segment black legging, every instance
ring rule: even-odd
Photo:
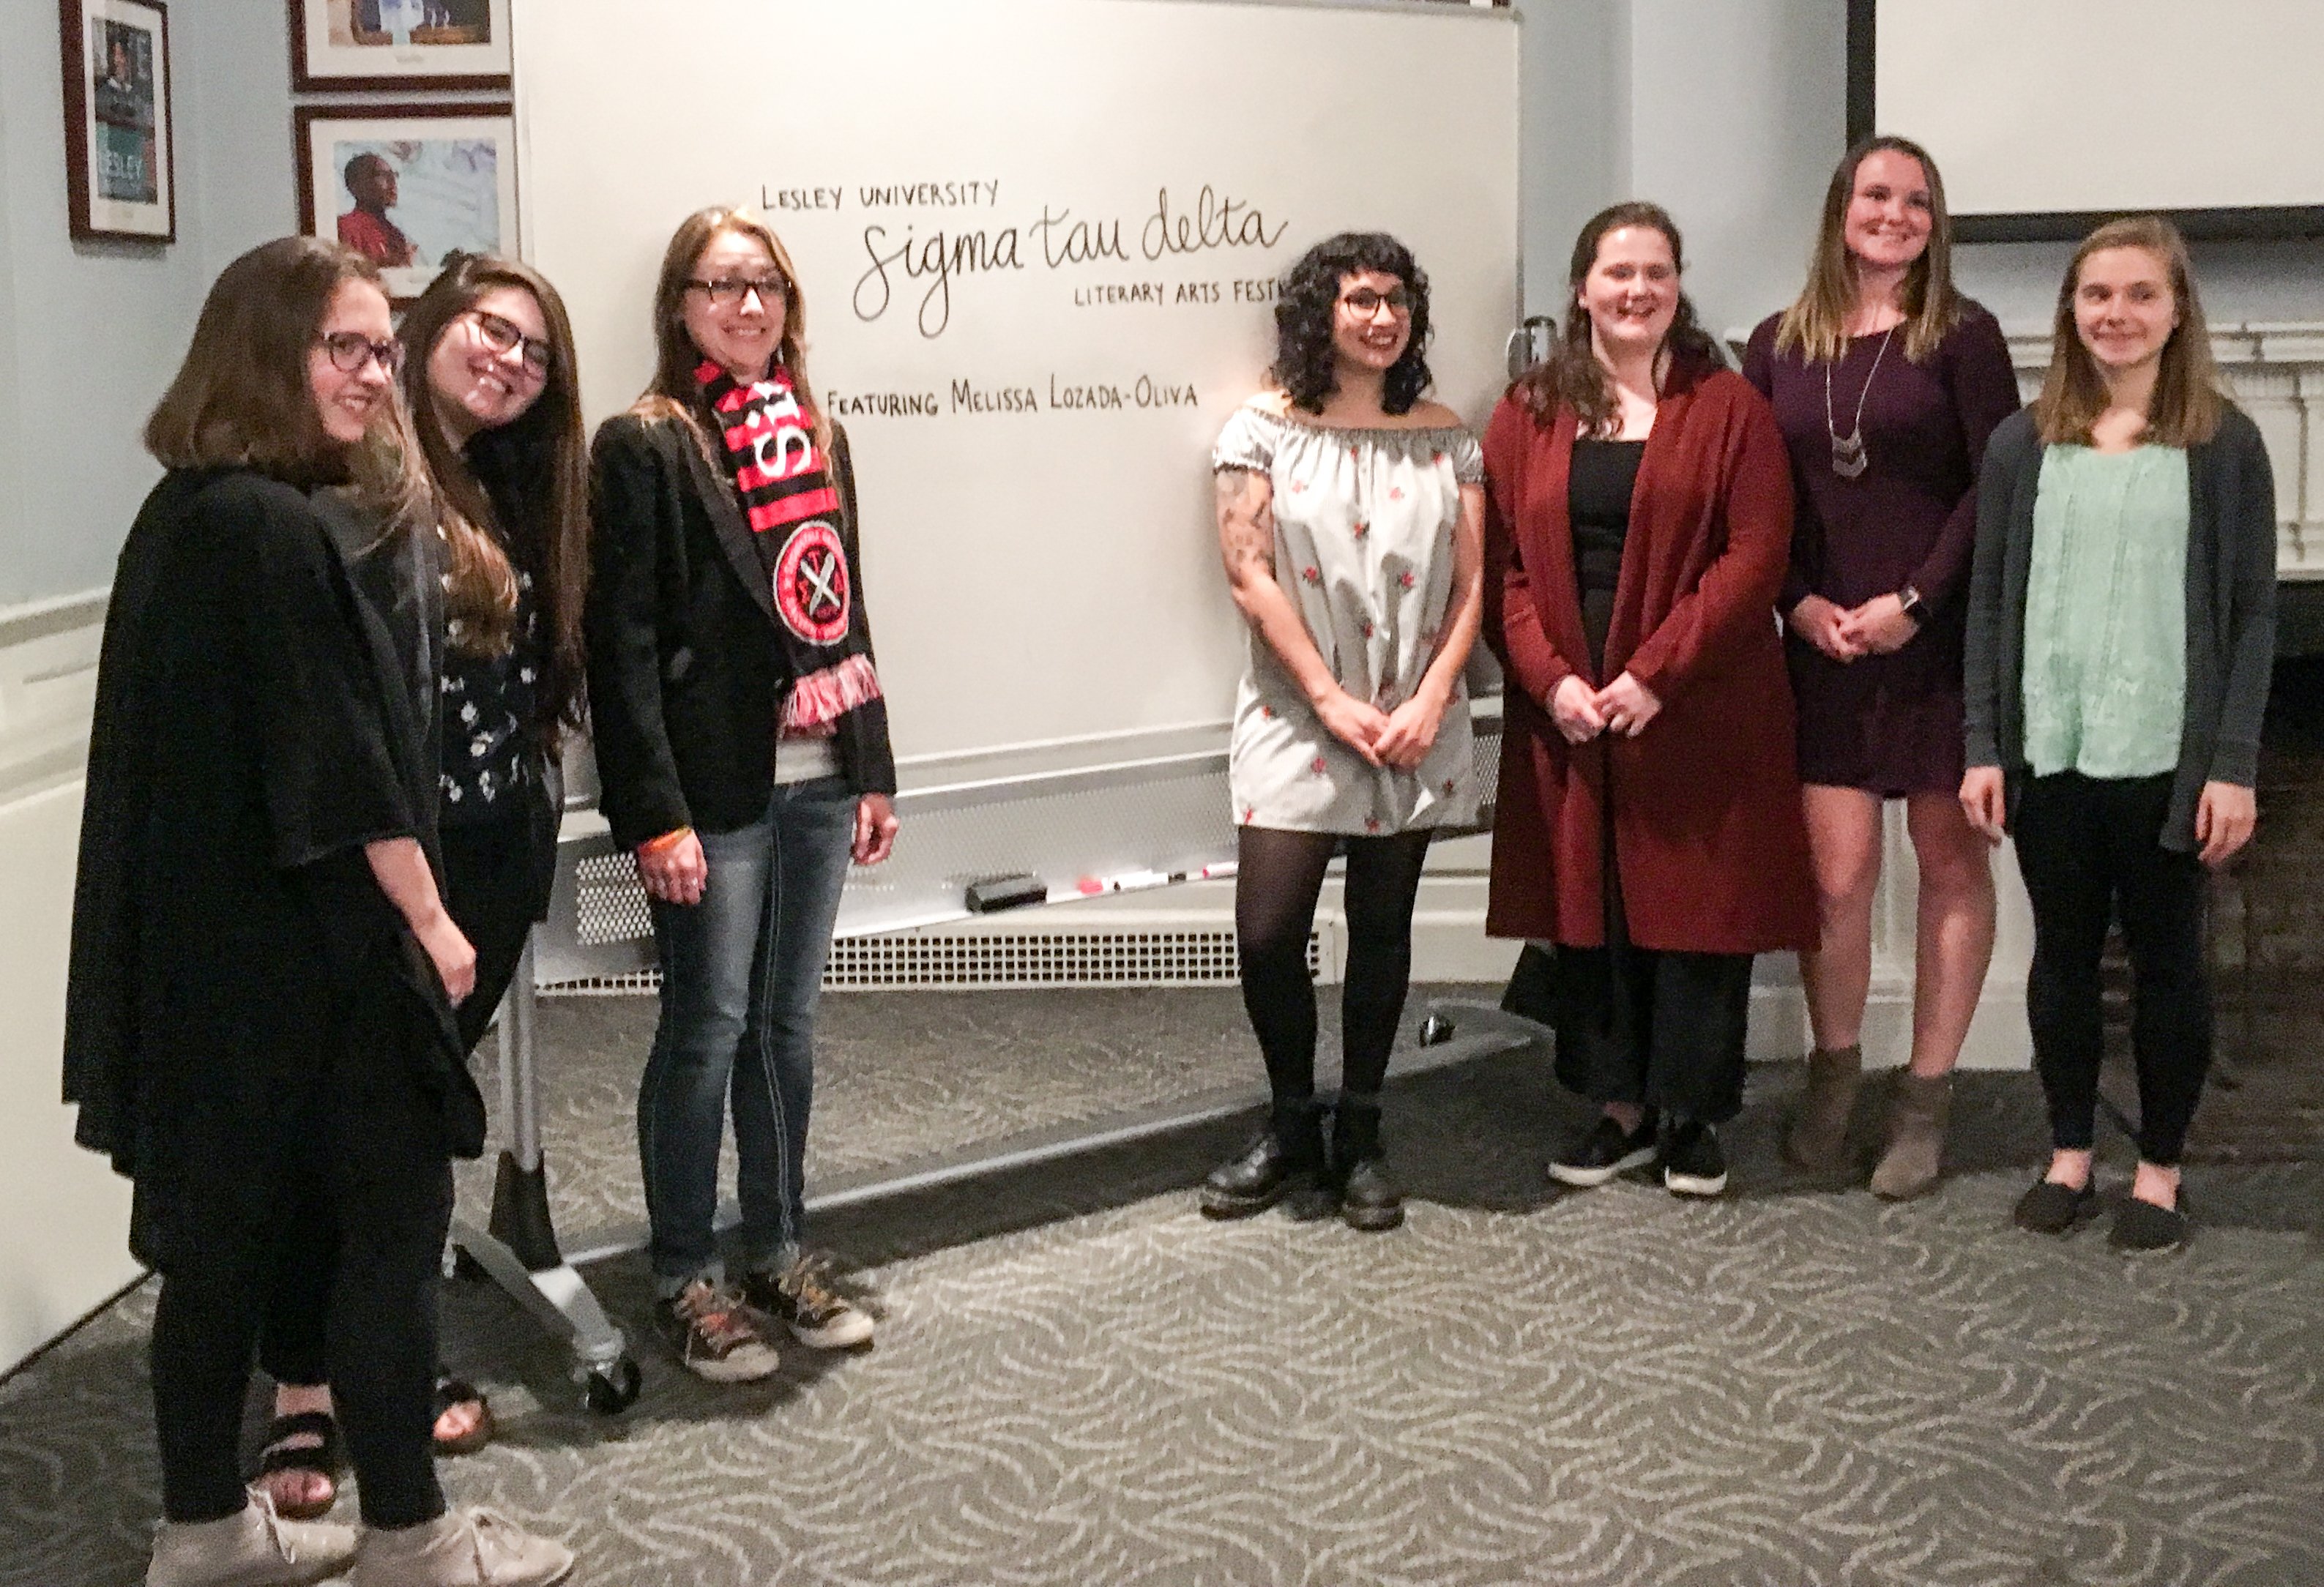
[[[1315,996],[1306,961],[1316,903],[1329,862],[1342,844],[1346,850],[1345,902],[1349,947],[1342,988],[1342,1095],[1376,1095],[1384,1078],[1408,986],[1412,913],[1432,832],[1426,830],[1379,838],[1244,827],[1240,830],[1236,915],[1243,999],[1264,1056],[1273,1096],[1278,1103],[1308,1099],[1314,1092]]]
[[[280,1178],[269,1226],[211,1243],[199,1255],[163,1272],[152,1339],[152,1373],[167,1518],[189,1523],[226,1518],[244,1504],[238,1438],[254,1347],[263,1325],[271,1335],[284,1326],[322,1335],[337,1413],[359,1480],[362,1516],[374,1527],[403,1527],[431,1520],[446,1508],[432,1463],[433,1376],[437,1348],[437,1280],[452,1197],[448,1161],[415,1146],[389,1178],[346,1149],[347,1131],[389,1132],[415,1141],[440,1130],[404,1078],[383,1073],[353,1083],[322,1081],[318,1116],[334,1118]],[[311,1298],[317,1309],[293,1321],[268,1316],[272,1298],[288,1292]]]

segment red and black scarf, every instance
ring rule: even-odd
[[[695,372],[723,440],[724,461],[768,575],[795,683],[784,706],[781,730],[787,737],[827,737],[844,713],[882,697],[855,588],[857,572],[838,526],[842,504],[811,423],[785,371],[776,367],[767,379],[744,386],[707,360]]]

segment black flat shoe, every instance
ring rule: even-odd
[[[1202,1213],[1215,1219],[1252,1216],[1290,1196],[1296,1215],[1326,1216],[1330,1207],[1317,1206],[1317,1186],[1324,1163],[1321,1106],[1311,1100],[1276,1104],[1269,1118],[1238,1155],[1215,1168],[1206,1178],[1199,1198]]]
[[[2181,1206],[2169,1209],[2129,1196],[2117,1206],[2107,1236],[2109,1245],[2121,1251],[2156,1252],[2178,1249],[2186,1243],[2190,1227],[2181,1196]]]
[[[2098,1210],[2094,1176],[2079,1188],[2043,1179],[2038,1181],[2019,1198],[2013,1214],[2013,1222],[2020,1228],[2038,1234],[2056,1235],[2069,1234],[2080,1224],[2095,1216]]]

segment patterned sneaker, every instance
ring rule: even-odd
[[[831,1285],[829,1258],[803,1255],[778,1272],[757,1271],[744,1276],[742,1294],[748,1304],[785,1325],[799,1342],[817,1350],[844,1350],[870,1345],[876,1326],[872,1316],[836,1291]]]
[[[657,1301],[657,1324],[686,1369],[706,1381],[720,1383],[754,1382],[772,1375],[779,1366],[779,1357],[739,1298],[697,1278],[678,1295]]]

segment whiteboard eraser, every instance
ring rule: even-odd
[[[1028,873],[978,880],[969,885],[965,892],[965,906],[972,913],[983,913],[1047,902],[1047,888],[1038,878]]]

